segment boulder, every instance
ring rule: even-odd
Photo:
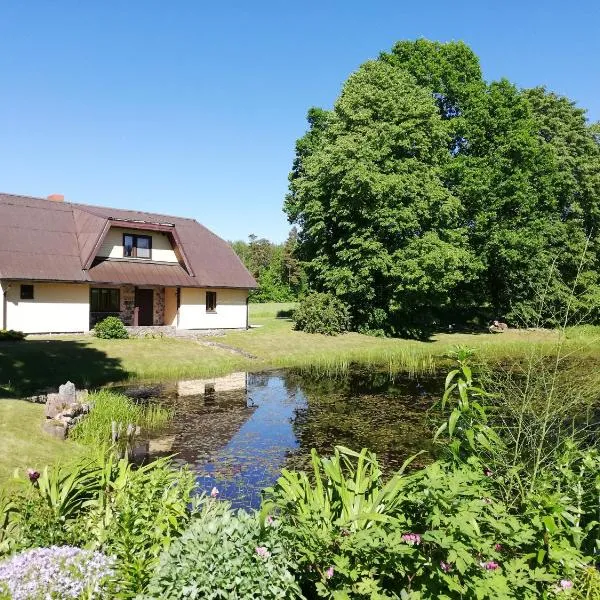
[[[62,412],[67,406],[63,399],[59,393],[52,393],[47,395],[47,398],[45,408],[45,415],[47,419],[52,419]]]
[[[69,381],[59,387],[59,391],[58,393],[65,403],[67,405],[77,402],[77,392],[75,384]]]
[[[58,439],[64,440],[67,436],[68,427],[66,423],[53,419],[46,419],[42,425],[43,430],[47,433]]]
[[[60,386],[58,393],[50,393],[46,395],[46,402],[45,411],[46,421],[43,425],[44,430],[59,439],[63,439],[67,436],[69,428],[78,422],[80,415],[88,413],[90,409],[87,390],[77,390],[75,386],[72,382],[68,382]]]

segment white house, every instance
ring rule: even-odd
[[[99,320],[110,315],[118,315],[126,325],[157,326],[167,325],[182,329],[247,328],[247,294],[257,284],[228,244],[193,219],[64,202],[64,197],[56,195],[44,199],[0,194],[0,328],[19,330],[28,333],[86,332]]]

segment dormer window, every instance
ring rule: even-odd
[[[151,259],[152,243],[152,236],[131,234],[123,234],[123,256],[127,258],[140,258]]]

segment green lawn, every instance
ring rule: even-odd
[[[54,389],[68,379],[82,387],[97,387],[134,379],[153,381],[212,376],[238,370],[260,370],[277,367],[307,367],[333,372],[345,369],[352,362],[372,364],[395,371],[428,372],[448,366],[447,354],[458,344],[477,348],[480,356],[501,361],[513,361],[525,356],[533,349],[546,349],[550,354],[558,338],[558,333],[544,330],[528,331],[510,330],[502,334],[437,334],[429,342],[371,337],[354,333],[331,337],[294,331],[290,319],[278,315],[287,315],[293,304],[256,304],[250,306],[252,330],[232,332],[209,340],[253,354],[253,359],[223,348],[206,346],[198,341],[166,338],[119,340],[102,340],[87,336],[54,336],[44,339],[36,338],[18,342],[0,342],[0,398],[19,398],[47,389]],[[0,480],[16,467],[68,456],[77,452],[77,446],[51,440],[39,428],[43,408],[28,403],[0,400],[1,433],[0,448]],[[583,327],[568,331],[568,346],[580,355],[584,354],[596,364],[600,363],[600,327]]]
[[[69,461],[74,460],[83,455],[85,449],[71,441],[60,441],[44,433],[41,428],[44,411],[44,406],[20,400],[0,400],[0,482],[3,488],[7,482],[10,487],[15,469],[20,469],[22,474],[28,468],[40,469],[50,461]]]

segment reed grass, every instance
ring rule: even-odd
[[[99,446],[111,442],[112,422],[120,423],[126,426],[130,424],[141,427],[142,433],[151,432],[165,425],[172,417],[171,410],[158,404],[140,404],[124,395],[107,390],[102,390],[90,394],[91,411],[83,420],[74,427],[70,435],[72,439],[89,446]]]

